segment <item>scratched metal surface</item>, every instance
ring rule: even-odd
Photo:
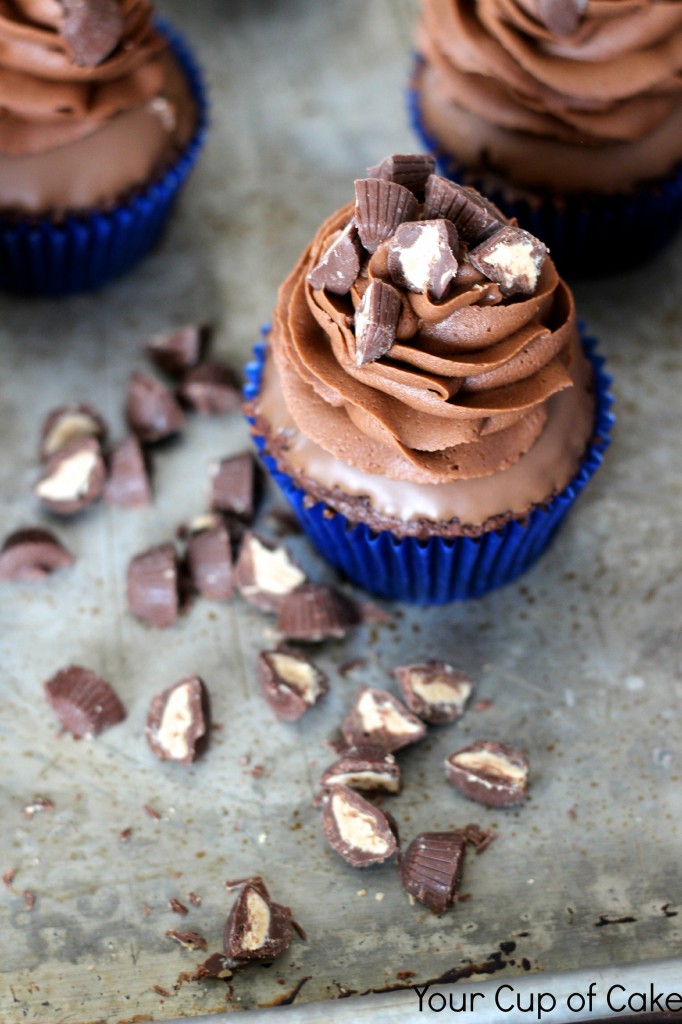
[[[191,423],[184,440],[158,453],[155,508],[140,512],[98,508],[56,529],[78,557],[76,566],[41,584],[1,587],[0,869],[16,868],[14,884],[0,890],[0,1015],[3,1020],[57,1022],[163,1020],[281,1002],[301,983],[299,1002],[394,986],[403,970],[416,982],[479,964],[513,974],[647,960],[679,949],[680,749],[682,550],[679,544],[681,364],[679,302],[682,248],[679,243],[647,269],[623,278],[576,289],[580,307],[617,373],[619,425],[607,464],[584,496],[555,548],[523,582],[478,602],[426,612],[395,608],[391,625],[361,627],[349,640],[323,645],[318,658],[332,679],[332,693],[301,725],[275,725],[253,685],[256,652],[271,641],[270,622],[238,601],[221,606],[199,600],[172,631],[154,632],[128,618],[124,604],[124,569],[131,554],[174,535],[177,524],[205,508],[209,457],[240,450],[248,439],[239,419]],[[211,141],[165,245],[134,275],[103,293],[57,304],[0,300],[0,533],[42,519],[30,500],[38,423],[44,412],[66,400],[91,399],[120,435],[123,386],[132,367],[143,367],[139,342],[152,331],[200,317],[218,323],[217,351],[239,366],[273,303],[277,285],[322,218],[347,199],[351,179],[387,152],[412,147],[402,105],[413,6],[409,1],[203,0],[200,6],[169,0],[162,7],[190,37],[206,66],[214,102]],[[435,655],[454,661],[477,679],[477,698],[494,702],[403,755],[406,792],[390,804],[405,836],[475,821],[500,833],[483,857],[469,857],[463,884],[471,899],[440,920],[409,904],[390,866],[356,874],[324,847],[310,799],[313,782],[331,757],[324,747],[361,682],[387,686],[396,663]],[[200,959],[164,937],[167,928],[192,927],[217,950],[229,901],[223,880],[256,872],[264,876],[277,900],[291,905],[308,934],[271,968],[252,967],[232,986],[178,982]],[[444,784],[440,765],[445,754],[477,736],[511,740],[529,750],[533,796],[522,810],[494,813],[467,803]],[[157,763],[143,743],[144,718],[150,695],[189,672],[199,672],[211,689],[217,730],[205,760],[190,769]],[[127,721],[90,744],[59,737],[41,691],[42,681],[68,661],[86,664],[112,680],[128,709]],[[184,919],[168,910],[169,897],[186,902],[190,890],[204,898]],[[27,819],[22,810],[40,794],[55,808]],[[367,667],[343,679],[337,667],[360,656]],[[299,539],[300,554],[315,573],[322,572]],[[37,895],[33,911],[24,908],[24,889]],[[143,812],[145,803],[160,812],[158,822]]]

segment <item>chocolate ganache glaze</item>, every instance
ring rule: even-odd
[[[416,535],[477,533],[524,514],[562,489],[575,473],[592,431],[594,412],[590,370],[578,340],[573,299],[540,241],[510,222],[479,194],[434,175],[429,157],[390,157],[356,184],[356,200],[327,219],[279,292],[261,393],[249,409],[278,464],[310,493],[353,519]],[[422,170],[406,187],[398,182],[407,163]]]
[[[416,44],[425,61],[416,81],[425,125],[444,151],[455,156],[462,166],[496,171],[523,188],[549,187],[559,191],[623,192],[636,184],[666,176],[682,158],[682,3],[672,0],[424,0]]]
[[[6,213],[59,215],[68,211],[106,207],[162,171],[190,138],[197,114],[184,77],[165,40],[152,23],[152,5],[145,0],[0,0],[0,208]]]

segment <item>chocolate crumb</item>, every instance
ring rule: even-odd
[[[204,952],[207,952],[207,942],[205,938],[197,932],[190,930],[185,931],[171,930],[166,930],[165,936],[177,942],[187,949],[192,950],[198,949]]]
[[[188,914],[189,912],[187,907],[175,898],[169,898],[169,906],[173,912],[184,916]]]
[[[195,892],[191,891],[188,895],[189,902],[194,906],[200,906],[202,903],[202,898]]]
[[[145,814],[153,820],[157,821],[161,820],[161,814],[149,805],[143,805],[142,808]]]
[[[119,841],[124,842],[128,842],[131,838],[133,833],[131,827],[127,827],[120,832],[118,837]]]
[[[21,894],[25,905],[27,910],[32,910],[35,905],[35,894],[30,890],[23,890]]]
[[[33,817],[38,813],[49,810],[53,810],[55,805],[51,800],[41,797],[36,797],[32,803],[24,807],[23,812],[24,817],[29,818]]]
[[[237,965],[234,960],[220,953],[214,953],[199,965],[193,975],[189,976],[191,980],[202,980],[206,978],[225,979],[232,977],[234,970]]]
[[[11,887],[15,877],[16,870],[13,866],[6,871],[2,874],[2,880],[4,884],[7,888]]]

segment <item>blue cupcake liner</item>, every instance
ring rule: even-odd
[[[423,540],[412,537],[399,538],[389,531],[373,532],[365,523],[351,524],[347,518],[320,501],[313,503],[307,493],[279,468],[274,457],[268,453],[266,439],[254,433],[254,440],[264,464],[289,502],[303,529],[323,557],[350,580],[368,592],[385,598],[425,605],[481,596],[516,579],[530,569],[551,542],[573,503],[601,464],[604,452],[608,448],[614,418],[611,412],[613,400],[610,390],[611,378],[603,371],[604,359],[596,353],[596,341],[582,335],[583,348],[593,367],[596,404],[594,433],[583,462],[570,484],[546,505],[535,507],[525,520],[512,520],[500,529],[488,532],[478,537],[430,538]],[[257,397],[261,387],[269,329],[263,328],[263,339],[255,346],[252,361],[246,365],[244,396],[247,402]]]
[[[492,174],[488,176],[458,163],[454,156],[443,151],[423,122],[419,94],[414,83],[424,60],[417,56],[407,99],[410,123],[425,149],[435,156],[438,173],[450,179],[475,188],[484,194],[509,217],[516,217],[520,225],[542,240],[549,249],[553,260],[562,273],[570,277],[586,277],[603,276],[633,268],[649,260],[672,240],[682,226],[682,164],[678,165],[673,173],[659,181],[643,184],[635,192],[604,195],[598,193],[552,194],[524,192],[502,182]]]
[[[187,79],[197,108],[197,123],[193,136],[182,153],[162,176],[110,211],[73,215],[58,223],[45,218],[23,222],[0,218],[0,289],[26,295],[59,296],[94,289],[129,270],[153,249],[161,235],[183,186],[196,161],[206,135],[208,123],[208,101],[200,69],[182,37],[167,23],[159,19],[155,25],[165,36]]]

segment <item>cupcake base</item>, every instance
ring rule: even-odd
[[[160,178],[109,211],[68,217],[58,224],[46,217],[25,221],[0,217],[0,289],[26,295],[41,296],[60,296],[95,289],[131,269],[154,248],[161,236],[181,190],[199,154],[207,129],[207,99],[200,71],[184,40],[166,23],[159,20],[156,25],[166,38],[186,78],[197,109],[197,122],[192,138],[179,156]]]
[[[640,185],[634,192],[605,195],[585,192],[570,194],[543,193],[517,188],[496,175],[460,164],[454,156],[443,151],[424,123],[421,109],[419,89],[414,86],[424,61],[418,56],[408,92],[408,105],[411,124],[422,145],[436,159],[437,173],[482,192],[510,218],[515,217],[520,225],[544,242],[562,275],[573,278],[604,276],[634,268],[648,261],[673,239],[682,226],[682,163],[665,179]]]
[[[610,379],[603,369],[603,359],[596,354],[596,341],[583,337],[583,348],[593,368],[596,404],[594,432],[579,470],[566,488],[545,505],[535,507],[524,520],[511,520],[498,530],[492,530],[475,537],[460,536],[446,539],[436,536],[425,539],[408,536],[399,538],[389,531],[374,532],[364,523],[353,524],[344,516],[320,501],[315,502],[287,473],[282,471],[267,446],[267,439],[255,432],[254,440],[266,466],[289,502],[302,527],[322,556],[354,583],[376,596],[420,604],[437,604],[480,596],[516,579],[529,569],[549,545],[573,503],[601,463],[603,454],[610,442],[612,396],[609,392]],[[254,348],[254,358],[246,367],[247,382],[244,393],[247,402],[256,399],[261,388],[267,343],[264,339]],[[256,421],[249,419],[253,429]]]

